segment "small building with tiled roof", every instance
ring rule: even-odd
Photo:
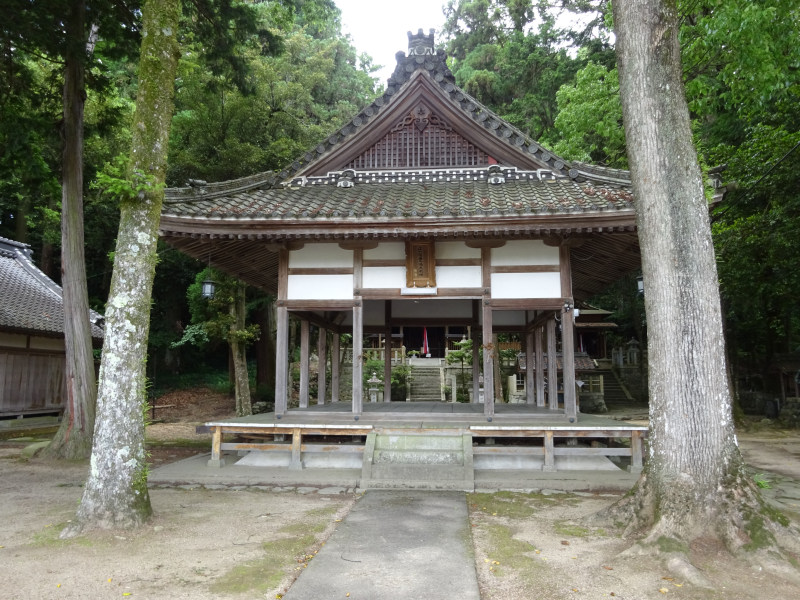
[[[65,386],[64,314],[61,288],[34,265],[30,246],[0,237],[0,332],[0,416],[59,412],[63,405]],[[101,315],[92,311],[91,315],[93,339],[98,342],[103,338]]]
[[[433,35],[409,34],[409,53],[397,53],[397,66],[382,95],[346,124],[279,173],[268,172],[218,184],[192,180],[185,188],[167,190],[159,234],[173,246],[277,296],[277,354],[276,415],[286,412],[288,397],[288,316],[301,319],[306,356],[309,323],[333,333],[334,355],[338,356],[339,334],[352,334],[354,356],[362,357],[364,334],[380,334],[391,356],[391,339],[403,330],[410,338],[424,330],[434,356],[444,357],[445,345],[436,346],[437,330],[443,340],[467,331],[483,349],[484,393],[480,394],[476,351],[473,399],[483,398],[486,418],[495,414],[491,367],[494,332],[519,332],[537,373],[529,372],[528,403],[573,422],[578,418],[574,387],[574,306],[640,265],[633,195],[628,172],[563,160],[505,121],[455,85],[443,51],[434,49]],[[546,355],[555,380],[557,354],[563,355],[564,400],[543,394],[543,361],[533,357]],[[332,390],[320,376],[318,404],[338,400],[338,361],[331,361]],[[352,411],[357,418],[362,408],[361,360],[353,360]],[[301,407],[308,404],[307,359],[301,358]],[[384,398],[389,399],[391,361],[385,361]],[[320,335],[319,360],[325,365],[325,335]]]

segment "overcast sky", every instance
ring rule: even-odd
[[[442,9],[445,0],[333,0],[342,12],[342,32],[350,35],[358,52],[365,52],[373,58],[373,64],[382,65],[383,69],[378,73],[379,81],[384,84],[393,71],[396,63],[395,54],[399,51],[407,52],[408,44],[407,31],[416,33],[421,27],[427,35],[430,29],[436,29],[436,43],[444,21]]]

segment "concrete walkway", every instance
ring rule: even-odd
[[[388,598],[395,600],[478,600],[479,596],[465,494],[460,492],[440,492],[371,490],[365,493],[285,595],[283,600],[313,600],[328,599],[373,600]]]

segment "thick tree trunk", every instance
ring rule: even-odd
[[[230,345],[233,359],[235,376],[235,389],[236,411],[237,416],[252,415],[252,407],[249,382],[249,378],[246,357],[246,343],[237,337],[237,332],[242,332],[246,330],[245,321],[246,314],[245,297],[246,285],[237,281],[234,285],[234,301],[230,308],[233,319],[231,326]]]
[[[614,6],[623,111],[633,186],[637,204],[637,220],[642,257],[648,330],[650,414],[649,453],[646,468],[635,492],[616,508],[632,516],[629,529],[647,527],[651,541],[666,537],[686,542],[708,534],[724,540],[732,550],[752,541],[747,522],[761,506],[757,491],[745,478],[735,437],[726,370],[717,274],[703,182],[692,140],[688,110],[684,96],[678,39],[678,15],[675,0],[616,0]]]
[[[177,39],[180,5],[179,0],[148,0],[143,7],[143,35],[140,61],[138,94],[134,119],[130,179],[137,182],[139,192],[121,202],[121,214],[110,293],[106,314],[106,329],[100,375],[97,418],[89,475],[75,522],[62,532],[62,536],[73,535],[85,528],[130,528],[142,524],[152,513],[147,486],[147,467],[144,443],[144,412],[146,405],[145,368],[152,286],[156,261],[157,233],[163,197],[168,139],[173,107],[174,82],[179,54]]]
[[[61,425],[44,455],[54,458],[83,459],[90,456],[95,417],[96,389],[84,254],[83,183],[83,120],[85,97],[84,81],[86,32],[85,23],[85,0],[73,0],[70,4],[70,13],[66,23],[68,44],[65,59],[65,70],[63,96],[63,119],[64,145],[62,163],[62,228],[61,277],[63,292],[65,346],[66,354],[66,383],[64,403],[64,416]]]

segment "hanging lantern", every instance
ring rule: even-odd
[[[210,299],[214,297],[215,291],[215,281],[209,277],[204,280],[201,285],[201,294],[203,298]]]

